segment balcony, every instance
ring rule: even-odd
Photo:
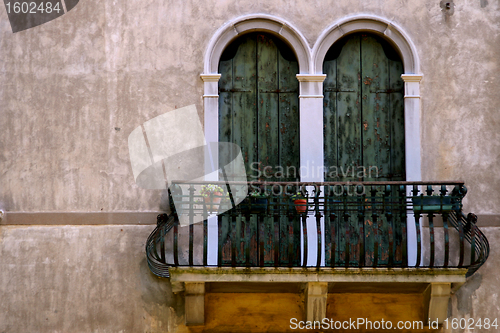
[[[476,225],[475,214],[464,215],[462,201],[467,191],[463,182],[391,182],[317,183],[299,182],[266,182],[230,183],[241,187],[232,187],[224,182],[177,183],[171,189],[171,213],[159,215],[157,226],[148,239],[146,246],[147,260],[152,272],[161,277],[171,277],[172,282],[185,282],[186,297],[192,292],[198,296],[205,283],[226,282],[274,282],[306,284],[306,290],[328,290],[332,284],[380,285],[384,283],[404,283],[428,285],[429,317],[444,319],[449,295],[453,288],[457,288],[485,262],[489,253],[488,241]],[[305,316],[312,319],[325,317],[325,310],[312,303],[316,296],[312,295]],[[203,321],[203,316],[186,313],[186,323],[197,324]],[[220,186],[223,192],[203,193],[202,187],[209,184]],[[253,193],[238,204],[236,199],[248,194]],[[236,188],[246,192],[240,194]]]

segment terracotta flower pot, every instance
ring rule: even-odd
[[[296,210],[298,213],[302,213],[306,212],[307,208],[307,199],[295,199],[294,202]]]
[[[210,196],[204,197],[204,199],[207,209],[209,212],[213,212],[218,211],[220,203],[222,199],[222,196],[223,194],[219,192],[214,192],[212,197],[210,194]]]

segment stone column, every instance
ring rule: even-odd
[[[324,149],[323,138],[323,81],[327,78],[325,74],[312,75],[306,74],[297,74],[297,78],[299,82],[300,90],[299,98],[300,100],[300,149],[301,181],[323,181],[324,177],[323,170],[324,160],[323,147]]]

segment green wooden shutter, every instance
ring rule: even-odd
[[[327,76],[324,85],[324,126],[325,180],[331,181],[376,180],[405,180],[403,86],[401,76],[403,67],[398,55],[387,42],[375,36],[367,34],[353,34],[335,44],[328,53],[324,65],[324,72]]]
[[[291,181],[298,180],[300,163],[298,82],[296,78],[298,71],[298,63],[292,50],[278,38],[264,33],[253,33],[242,36],[228,46],[221,58],[219,65],[221,76],[219,83],[219,141],[237,143],[241,148],[249,180],[282,181]],[[298,265],[300,258],[300,248],[296,247],[289,252],[289,244],[300,244],[300,230],[298,218],[259,216],[237,216],[232,210],[219,216],[220,233],[219,238],[219,247],[223,249],[219,261],[220,265],[243,264],[259,265],[262,257],[266,266],[273,266],[277,257],[281,265],[289,264]],[[279,237],[279,255],[275,257],[275,250],[272,246],[275,237]],[[259,172],[254,170],[266,171],[270,177],[261,176],[257,179]],[[246,248],[251,250],[246,254]]]
[[[324,135],[325,181],[350,181],[405,180],[405,160],[403,90],[403,82],[400,76],[403,72],[403,65],[396,51],[384,40],[374,35],[363,33],[356,33],[341,39],[328,51],[324,64],[324,72],[327,76],[324,85]],[[361,263],[368,265],[387,265],[389,245],[392,237],[395,265],[404,263],[401,252],[401,247],[404,240],[401,216],[392,217],[393,231],[386,216],[372,217],[368,214],[361,229],[355,210],[346,213],[339,204],[338,214],[333,221],[327,220],[325,229],[334,231],[326,234],[326,265],[343,263],[346,258],[346,246],[350,247],[349,265],[356,266]],[[360,253],[361,249],[358,244],[364,237],[364,253]],[[396,195],[395,189],[390,194]],[[334,255],[336,261],[331,263]],[[349,235],[348,243],[345,235]],[[379,248],[375,250],[376,242]]]
[[[237,143],[242,149],[248,178],[253,181],[259,173],[254,169],[265,170],[274,177],[260,177],[260,180],[297,180],[300,160],[299,151],[299,137],[298,82],[296,78],[298,71],[298,63],[291,49],[276,37],[261,33],[252,33],[244,36],[235,41],[225,51],[218,66],[222,76],[219,82],[219,141]],[[280,167],[285,171],[282,176]]]

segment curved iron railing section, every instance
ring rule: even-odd
[[[160,214],[157,218],[157,225],[148,238],[146,245],[147,262],[150,269],[155,275],[168,278],[169,276],[169,267],[173,264],[167,264],[165,256],[165,236],[174,226],[176,222],[174,215]],[[158,251],[158,245],[160,248]]]
[[[428,268],[467,268],[469,277],[485,262],[489,254],[489,244],[485,236],[476,225],[477,217],[471,213],[466,216],[462,211],[462,200],[467,192],[463,182],[361,182],[357,183],[255,182],[244,183],[255,197],[248,197],[238,205],[234,205],[238,193],[231,193],[231,187],[223,182],[209,182],[224,188],[226,193],[200,194],[200,186],[208,182],[174,185],[171,195],[171,213],[158,215],[157,226],[148,238],[146,245],[147,262],[152,272],[161,277],[169,277],[169,266],[208,266],[208,218],[212,216],[217,220],[217,266],[246,267],[405,267]],[[202,222],[181,227],[178,212],[188,217],[188,221],[202,220]],[[414,223],[415,237],[408,243],[408,226]],[[416,263],[408,264],[409,250],[416,252]],[[317,253],[314,262],[308,262],[308,254],[311,250]],[[309,232],[316,233],[314,244],[310,244]],[[294,201],[302,195],[306,201]],[[414,249],[408,249],[409,243],[414,245]]]
[[[460,236],[460,259],[459,263],[463,263],[463,258],[465,251],[465,240],[471,246],[470,251],[470,255],[471,257],[467,275],[470,276],[476,272],[487,259],[489,255],[489,243],[486,237],[476,225],[477,217],[474,213],[470,213],[466,216],[461,212],[455,213],[457,214],[452,215],[450,220],[455,228],[462,236]]]

